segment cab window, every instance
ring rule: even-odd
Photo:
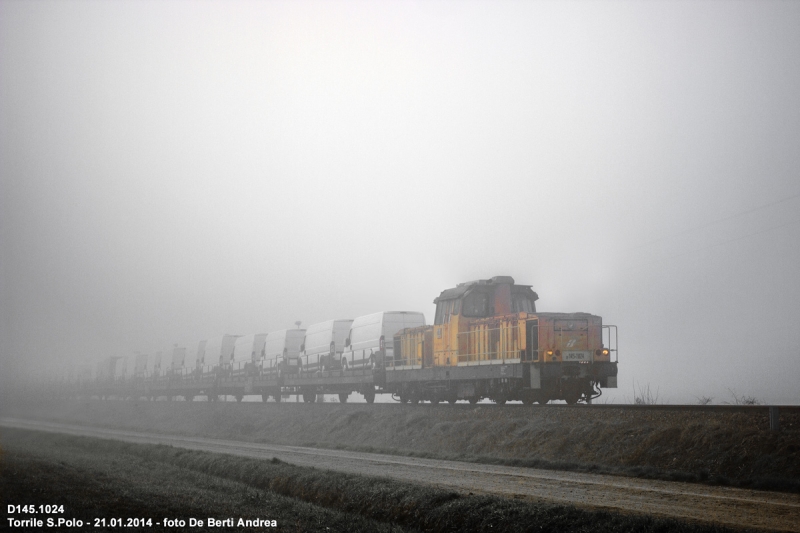
[[[463,303],[463,315],[466,317],[485,317],[490,315],[489,302],[489,295],[484,292],[474,292],[465,296]]]
[[[442,324],[449,323],[450,317],[453,313],[454,302],[455,304],[459,300],[446,300],[442,301],[439,301],[437,305],[435,319],[435,324]]]
[[[525,295],[512,295],[512,304],[513,312],[518,313],[518,312],[535,313],[535,303],[529,296]]]

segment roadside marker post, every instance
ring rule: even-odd
[[[770,426],[770,430],[775,431],[780,431],[779,408],[776,406],[770,406],[769,409]]]

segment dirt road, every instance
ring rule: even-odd
[[[800,532],[800,495],[610,476],[458,462],[346,451],[240,442],[228,440],[165,435],[8,418],[0,418],[0,426],[46,431],[148,444],[163,444],[190,449],[260,458],[277,458],[294,464],[371,476],[380,476],[467,492],[491,494],[648,514],[767,530]]]

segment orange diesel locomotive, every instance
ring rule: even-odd
[[[442,292],[434,301],[436,308],[434,325],[407,329],[395,335],[394,359],[386,362],[386,389],[396,395],[401,402],[469,400],[472,404],[485,397],[501,404],[511,400],[545,403],[551,400],[564,400],[568,403],[589,402],[601,394],[601,388],[615,388],[617,375],[616,348],[617,342],[616,327],[602,324],[602,317],[584,313],[537,313],[535,305],[538,296],[528,285],[516,285],[510,276],[498,276],[490,279],[464,283]]]

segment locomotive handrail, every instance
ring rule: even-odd
[[[604,333],[603,340],[603,345],[606,346],[609,351],[614,354],[614,361],[612,362],[618,363],[618,329],[616,325],[602,325],[602,332]],[[608,343],[605,342],[608,340]]]

